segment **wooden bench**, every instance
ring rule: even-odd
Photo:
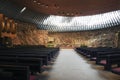
[[[112,65],[116,65],[120,66],[120,54],[115,54],[113,55],[107,55],[106,61],[106,65],[104,65],[104,69],[107,70],[111,70],[112,69]]]
[[[5,65],[17,65],[21,66],[19,65],[25,66],[29,66],[30,70],[32,73],[35,72],[41,72],[42,70],[41,71],[42,63],[42,59],[40,58],[33,58],[19,57],[12,57],[6,56],[4,57],[0,57],[0,64]]]
[[[28,66],[17,66],[17,65],[0,65],[0,68],[2,70],[0,77],[1,80],[30,80],[30,71],[29,71],[29,67]],[[10,76],[8,77],[8,76]],[[9,79],[8,79],[9,78]]]
[[[106,63],[107,54],[108,55],[120,54],[120,51],[112,51],[110,52],[101,52],[97,53],[96,60],[96,64],[103,65],[107,64]]]
[[[114,67],[116,68],[112,68],[110,71],[112,72],[120,75],[120,67]]]

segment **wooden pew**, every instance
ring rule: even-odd
[[[120,54],[120,51],[112,51],[110,52],[98,52],[96,58],[96,64],[101,65],[106,65],[106,61],[107,55],[109,55]]]
[[[40,53],[33,51],[35,52],[9,52],[11,53],[6,52],[2,52],[2,54],[0,54],[0,56],[7,56],[5,55],[9,56],[20,57],[31,57],[38,58],[42,58],[43,64],[43,65],[47,65],[48,63],[49,60],[50,62],[50,58],[51,58],[49,54],[46,52],[38,52]]]
[[[26,50],[22,49],[24,50],[19,49],[21,50],[17,50],[13,51],[15,50],[11,51],[13,50],[9,51],[9,50],[1,52],[3,51],[0,51],[0,53],[6,54],[10,53],[9,54],[13,53],[20,54],[35,54],[40,56],[40,55],[45,57],[45,55],[48,59],[47,60],[49,61],[53,58],[57,51],[58,50],[47,50],[49,49],[42,50],[38,49]]]
[[[1,80],[26,80],[30,80],[30,74],[29,67],[28,66],[24,66],[10,65],[0,65],[0,69],[2,70],[0,77]],[[10,79],[8,79],[8,78],[9,78]]]
[[[27,48],[8,48],[0,49],[0,64],[9,65],[18,65],[29,66],[31,72],[41,72],[42,70],[41,68],[43,65],[47,65],[50,60],[51,62],[51,58],[53,58],[55,54],[56,54],[59,49],[60,48],[55,49],[57,48],[40,48],[42,49],[38,48],[29,48],[25,47]]]
[[[42,59],[40,58],[32,58],[28,57],[30,58],[24,57],[17,57],[3,56],[5,57],[1,56],[0,57],[0,64],[5,65],[17,65],[21,66],[19,65],[25,66],[29,66],[30,70],[32,73],[37,72],[41,72],[42,70],[41,71],[42,63]]]
[[[118,65],[119,67],[120,63],[120,54],[116,54],[112,55],[107,55],[106,61],[106,65],[104,65],[104,69],[107,70],[111,70],[112,69],[112,65]]]
[[[112,68],[110,71],[112,72],[120,75],[120,67],[114,67],[116,68]]]
[[[6,49],[1,49],[0,52],[1,53],[0,56],[3,57],[7,56],[12,57],[18,57],[31,58],[42,58],[42,65],[46,65],[49,63],[47,62],[51,60],[51,59],[59,49],[56,49],[52,48],[54,49],[49,49],[45,48],[41,50],[42,49],[28,49],[30,48],[24,49],[21,48],[17,49],[19,48],[15,49],[14,48],[10,49],[8,47],[7,51]]]

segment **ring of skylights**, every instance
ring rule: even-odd
[[[40,23],[39,27],[43,27],[42,28],[47,30],[50,31],[57,32],[72,31],[78,31],[89,30],[100,29],[108,27],[112,27],[120,24],[120,10],[116,10],[118,11],[109,12],[107,13],[94,15],[88,16],[73,17],[69,17],[59,16],[51,15],[42,21],[42,24]]]

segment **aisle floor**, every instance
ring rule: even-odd
[[[45,74],[41,77],[45,77],[44,80],[120,80],[120,76],[107,71],[104,71],[102,68],[102,66],[98,66],[94,64],[90,61],[87,60],[83,57],[78,54],[72,49],[61,49],[58,56],[55,61],[53,65],[51,65],[51,69],[50,70],[46,70],[46,71],[42,73]],[[40,77],[39,80],[43,80],[44,79]],[[46,77],[45,75],[46,73]]]

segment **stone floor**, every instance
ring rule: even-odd
[[[90,61],[86,58],[85,58],[82,56],[78,54],[72,49],[61,49],[59,53],[59,54],[55,60],[54,58],[54,62],[50,62],[52,63],[46,67],[44,72],[40,74],[38,74],[37,80],[120,80],[120,75],[115,74],[107,71],[104,71],[102,66],[96,65],[94,61]]]

